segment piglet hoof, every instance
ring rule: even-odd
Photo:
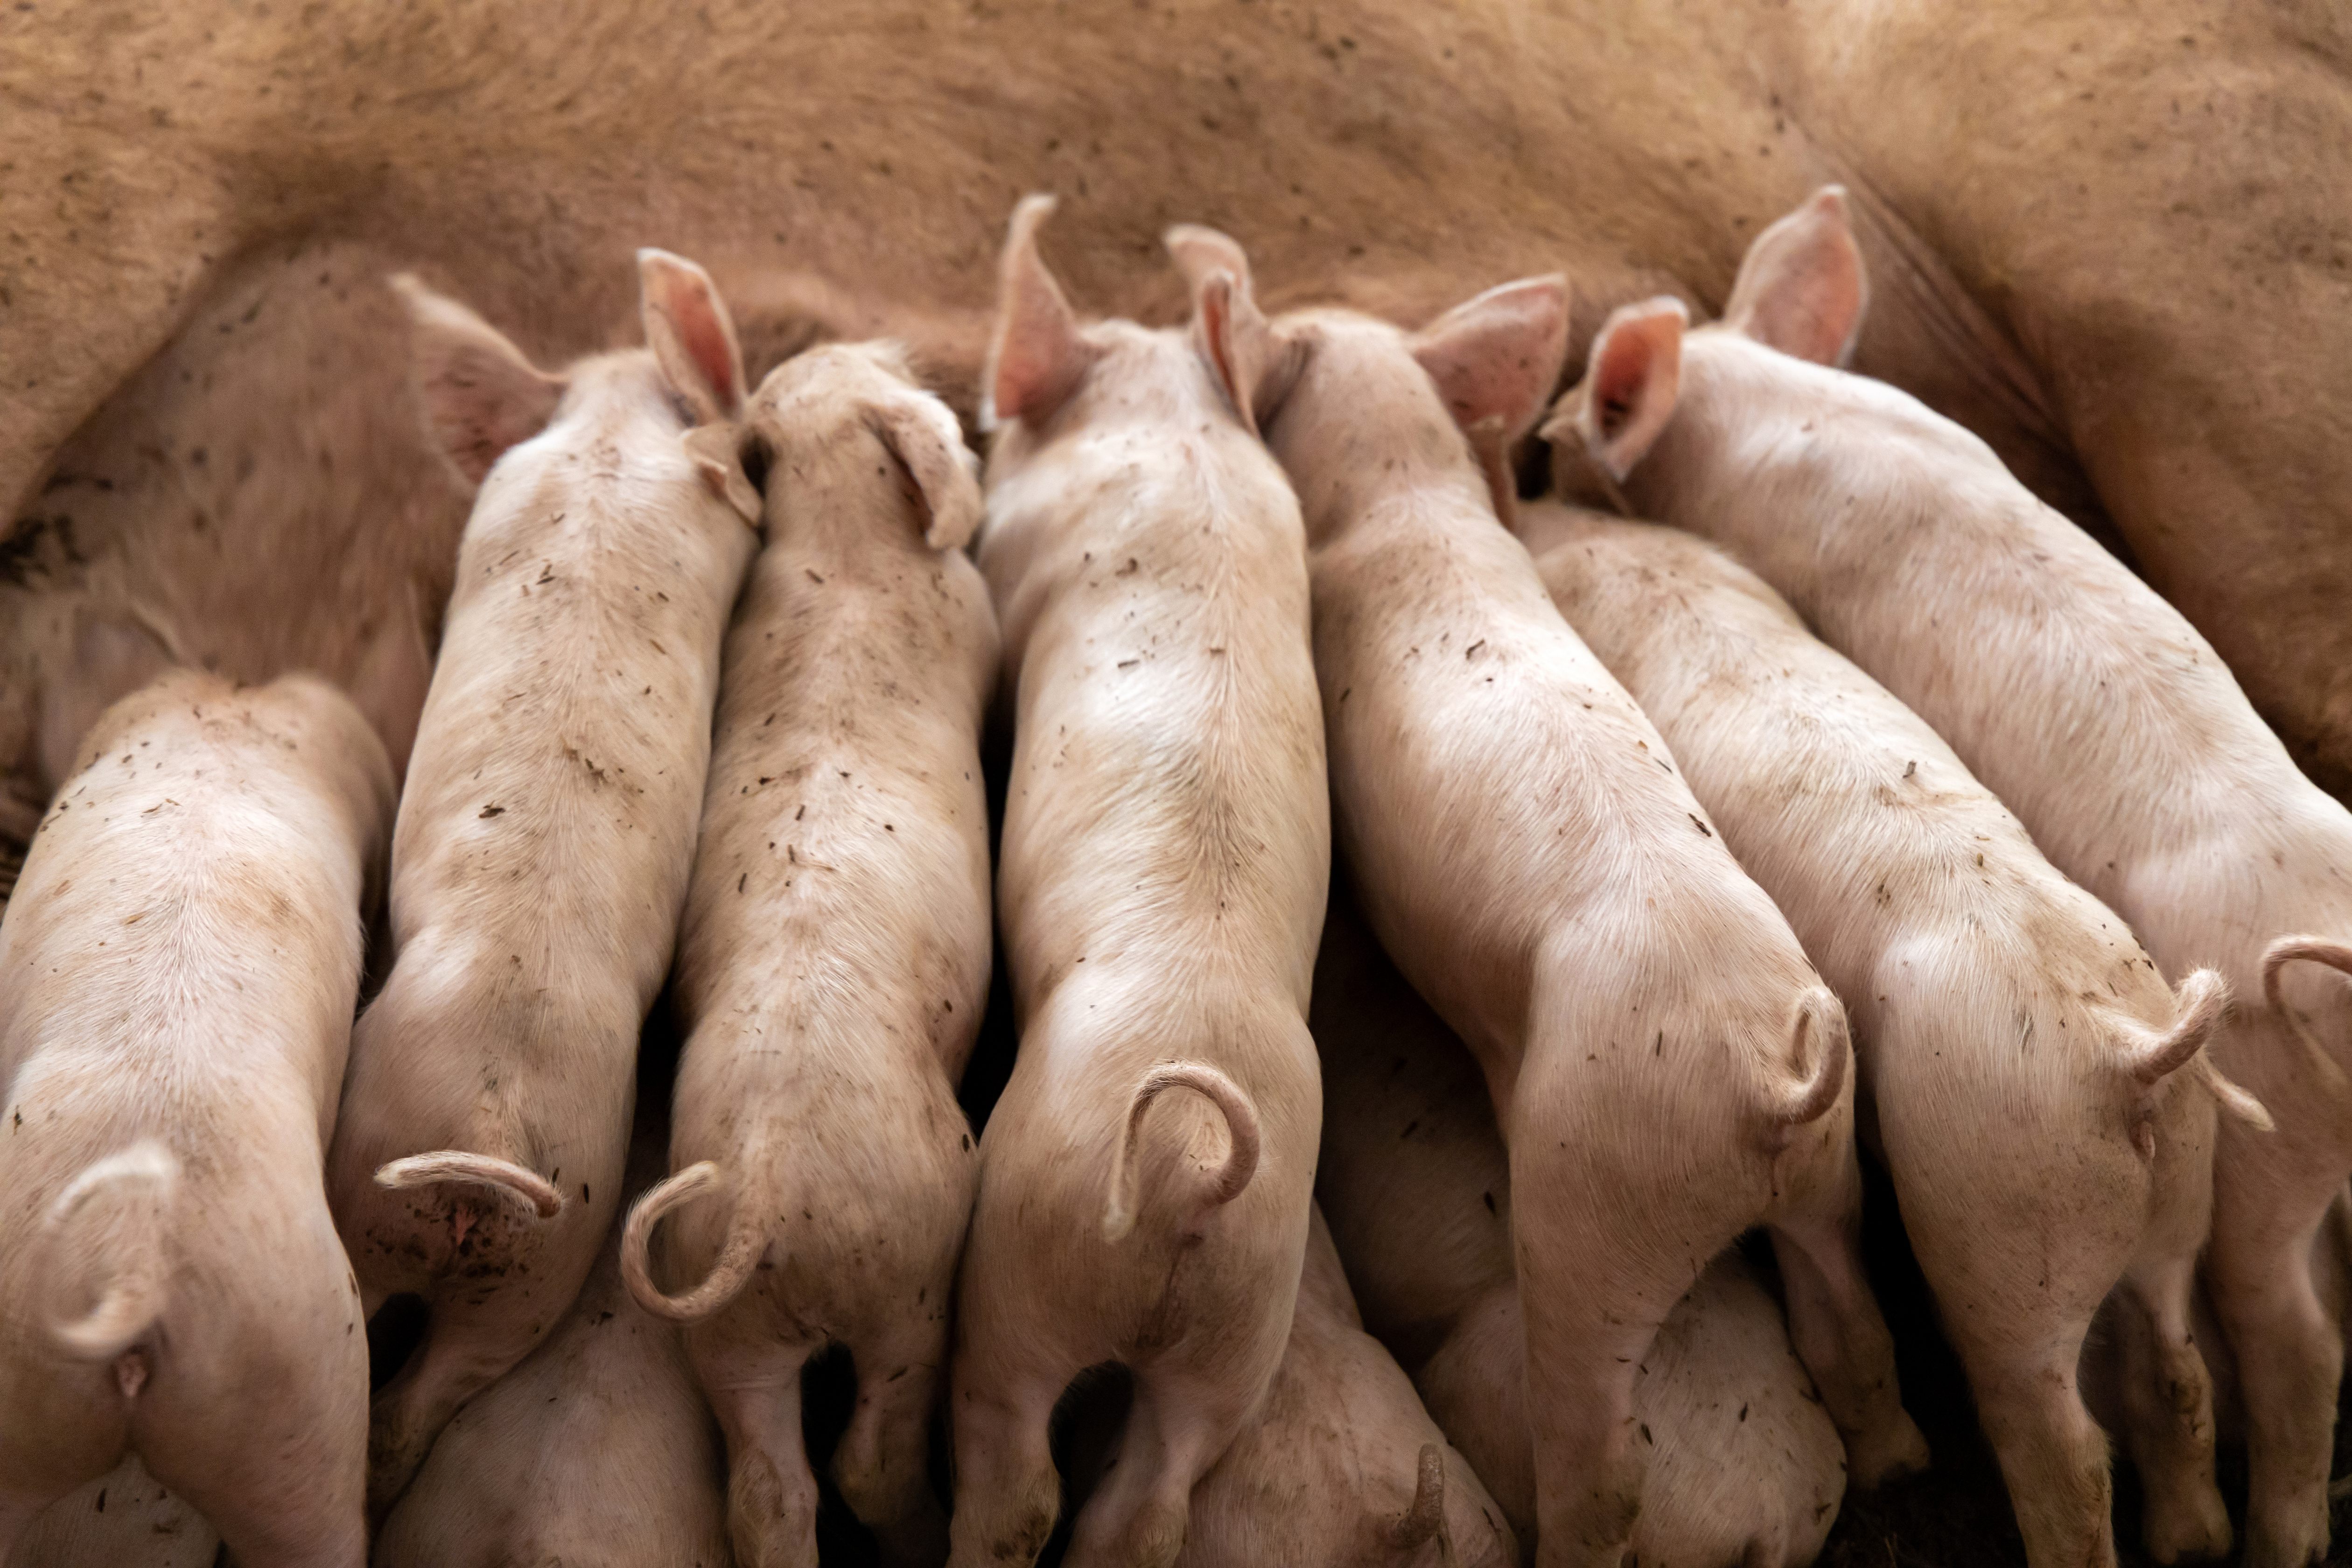
[[[1848,1474],[1852,1485],[1867,1490],[1927,1469],[1931,1459],[1927,1441],[1907,1412],[1896,1411],[1895,1418],[1873,1432],[1857,1435],[1848,1439]]]
[[[730,1529],[739,1568],[816,1568],[818,1558],[815,1521],[818,1500],[814,1480],[801,1462],[753,1448],[739,1457],[732,1469],[729,1500]]]
[[[2324,1488],[2314,1488],[2309,1501],[2296,1496],[2291,1507],[2250,1510],[2245,1547],[2241,1562],[2244,1568],[2305,1568],[2325,1563],[2330,1536],[2328,1508]]]
[[[2210,1474],[2170,1484],[2148,1484],[2143,1522],[2144,1547],[2149,1556],[2160,1564],[2225,1558],[2231,1547],[2233,1533],[2221,1499]]]

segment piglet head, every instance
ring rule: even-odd
[[[878,442],[895,467],[899,488],[913,508],[926,543],[934,550],[961,549],[975,533],[983,510],[976,458],[963,441],[961,428],[943,400],[921,387],[903,349],[893,342],[824,345],[799,354],[773,370],[751,401],[744,428],[742,460],[753,472],[794,468],[802,456],[833,447],[862,431]]]
[[[1195,347],[1215,374],[1244,427],[1264,435],[1289,398],[1319,363],[1345,380],[1357,355],[1392,356],[1397,337],[1468,439],[1487,479],[1497,511],[1507,519],[1516,490],[1508,470],[1508,450],[1533,425],[1556,383],[1566,346],[1569,294],[1566,279],[1558,274],[1524,279],[1489,289],[1409,335],[1343,310],[1307,310],[1268,321],[1255,302],[1249,260],[1236,242],[1212,228],[1177,225],[1164,240],[1191,287],[1193,308],[1191,330]]]
[[[411,273],[389,280],[405,307],[411,321],[412,380],[433,443],[469,487],[478,486],[500,454],[544,428],[568,388],[565,378],[538,370],[511,341],[463,304],[428,288]]]

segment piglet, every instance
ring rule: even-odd
[[[1925,1443],[1899,1404],[1890,1338],[1861,1269],[1846,1020],[1768,897],[1738,869],[1641,712],[1554,610],[1526,552],[1497,521],[1512,495],[1503,450],[1539,413],[1565,350],[1566,286],[1555,277],[1494,289],[1414,334],[1344,310],[1307,310],[1268,324],[1250,299],[1245,258],[1226,237],[1195,229],[1178,243],[1203,311],[1230,316],[1235,384],[1298,491],[1308,533],[1316,649],[1339,836],[1371,927],[1401,969],[1480,1058],[1511,1156],[1537,1466],[1539,1562],[1616,1565],[1640,1511],[1646,1457],[1632,1406],[1638,1368],[1666,1315],[1715,1255],[1752,1225],[1773,1226],[1799,1343],[1865,1485],[1925,1460]]]
[[[1323,1061],[1327,1100],[1318,1189],[1371,1331],[1398,1353],[1433,1417],[1486,1484],[1527,1550],[1534,1550],[1537,1482],[1526,1407],[1525,1340],[1513,1249],[1508,1158],[1475,1060],[1388,963],[1347,897],[1335,897],[1318,961],[1312,1022]],[[1836,1430],[1791,1348],[1781,1310],[1736,1248],[1717,1257],[1669,1312],[1638,1370],[1633,1414],[1650,1464],[1630,1552],[1641,1563],[1730,1563],[1776,1568],[1811,1562],[1827,1536],[1845,1489],[1845,1455]]]
[[[560,1563],[565,1568],[729,1568],[723,1457],[719,1432],[699,1392],[675,1326],[647,1313],[632,1300],[620,1278],[621,1224],[616,1222],[582,1290],[562,1322],[531,1353],[456,1415],[383,1526],[373,1558],[373,1568],[489,1568]],[[641,1192],[663,1169],[663,1095],[641,1098],[624,1182],[632,1194]]]
[[[1626,308],[1597,340],[1587,381],[1548,426],[1563,486],[1616,481],[1640,513],[1716,539],[1780,592],[1797,613],[1948,741],[1960,762],[2016,814],[2048,859],[2125,919],[2168,972],[2216,967],[2238,998],[2212,1048],[2216,1064],[2276,1117],[2275,1134],[2239,1117],[2220,1122],[2207,1277],[2243,1378],[2252,1468],[2244,1561],[2254,1568],[2299,1568],[2326,1549],[2331,1438],[2344,1346],[2312,1271],[2312,1241],[2352,1162],[2352,814],[2305,779],[2202,636],[2133,574],[2011,476],[1980,440],[1889,386],[1838,370],[1859,330],[1867,288],[1841,192],[1832,186],[1757,237],[1720,324],[1688,333],[1672,300]]]
[[[152,1478],[201,1513],[246,1568],[361,1568],[365,1553],[362,1494],[368,1373],[360,1298],[321,1190],[363,953],[362,910],[378,891],[394,784],[382,746],[347,699],[308,676],[243,690],[207,674],[175,670],[105,710],[34,842],[0,934],[0,1560],[41,1509],[136,1454]]]
[[[2269,1118],[2219,1076],[2202,1048],[2222,1021],[2227,986],[2210,969],[2183,976],[2177,1000],[2121,919],[2049,865],[2017,822],[1914,713],[1808,631],[1772,590],[1713,546],[1679,531],[1541,503],[1523,510],[1518,526],[1559,607],[1659,726],[1728,846],[1779,904],[1851,1011],[1868,1131],[1890,1171],[1911,1242],[1965,1366],[2033,1563],[2114,1562],[2106,1443],[2076,1393],[2075,1366],[2094,1315],[2117,1285],[2145,1359],[2129,1382],[2128,1443],[2145,1479],[2147,1544],[2160,1561],[2226,1552],[2231,1529],[2213,1479],[2210,1383],[2190,1331],[2193,1275],[2210,1218],[2216,1100],[2257,1127]]]
[[[1253,1568],[1272,1563],[1304,1568],[1514,1568],[1518,1548],[1502,1511],[1461,1455],[1451,1448],[1391,1355],[1366,1332],[1320,1213],[1313,1215],[1289,1342],[1264,1406],[1193,1492],[1190,1528],[1178,1568]]]
[[[482,485],[459,552],[457,578],[402,798],[393,852],[391,921],[396,956],[386,985],[357,1026],[329,1189],[371,1313],[395,1293],[425,1299],[424,1339],[374,1400],[370,1443],[369,1503],[381,1515],[458,1406],[531,1351],[564,1316],[593,1261],[618,1204],[640,1024],[668,967],[692,857],[726,618],[754,544],[757,506],[727,491],[738,480],[730,457],[688,446],[688,432],[731,418],[741,404],[741,364],[725,309],[699,268],[650,249],[639,255],[647,348],[593,357],[551,376],[469,310],[406,279],[423,409],[453,463]]]
[[[1016,210],[1003,262],[1001,311],[986,377],[996,430],[980,560],[1005,628],[1004,698],[1015,722],[997,888],[1021,1046],[1011,1079],[984,1131],[976,1211],[961,1279],[952,1398],[956,1473],[952,1563],[1032,1563],[1058,1512],[1049,1429],[1056,1400],[1082,1369],[1118,1361],[1136,1382],[1117,1470],[1076,1516],[1069,1563],[1163,1568],[1183,1549],[1192,1491],[1264,1402],[1288,1336],[1305,1250],[1319,1114],[1319,1080],[1304,1013],[1328,876],[1328,817],[1299,512],[1282,475],[1228,400],[1229,318],[1212,307],[1185,333],[1109,321],[1081,326],[1035,248],[1050,199],[1033,196]]]
[[[985,585],[961,549],[982,515],[981,490],[956,421],[888,346],[821,347],[780,366],[754,396],[737,447],[766,479],[766,542],[729,636],[715,748],[672,998],[688,1039],[679,1070],[670,1176],[631,1212],[624,1275],[644,1310],[687,1325],[688,1353],[727,1432],[735,1555],[743,1565],[814,1564],[817,1490],[802,1442],[801,1366],[830,1342],[847,1347],[860,1398],[831,1468],[850,1509],[907,1557],[939,1556],[945,1527],[927,1479],[928,1431],[948,1350],[948,1308],[976,1181],[972,1138],[954,1096],[984,1006],[990,974],[988,821],[979,756],[980,728],[997,669],[998,638]],[[666,1214],[664,1264],[654,1268],[647,1242]]]

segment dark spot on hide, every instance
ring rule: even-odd
[[[1709,837],[1713,837],[1712,831],[1704,821],[1695,814],[1686,814],[1703,835]]]
[[[505,807],[495,804],[485,805],[478,815],[480,819],[488,819],[496,817],[504,814]]]

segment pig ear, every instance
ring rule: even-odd
[[[468,308],[428,288],[414,276],[403,273],[389,280],[406,308],[412,325],[412,365],[416,394],[436,444],[470,484],[478,485],[502,452],[543,429],[564,393],[565,381],[535,369],[513,343]]]
[[[877,401],[869,411],[870,426],[896,457],[910,480],[926,516],[925,541],[934,550],[961,549],[969,542],[980,524],[983,502],[977,474],[977,458],[963,441],[961,429],[943,401],[928,394],[914,392]]]
[[[1498,430],[1505,446],[1526,433],[1555,388],[1567,347],[1568,283],[1558,274],[1502,285],[1454,308],[1409,340],[1416,359],[1432,377],[1450,412],[1465,431],[1481,426]]]
[[[1448,409],[1469,439],[1487,482],[1497,517],[1508,527],[1515,510],[1516,487],[1509,462],[1509,450],[1540,414],[1557,382],[1566,350],[1569,287],[1563,275],[1555,274],[1498,286],[1457,307],[1408,340],[1417,361],[1432,378]]]
[[[730,422],[697,425],[684,433],[680,442],[711,491],[728,501],[747,524],[758,529],[763,518],[763,497],[751,477],[751,451],[759,437],[748,427]]]
[[[745,376],[738,338],[729,312],[707,272],[694,262],[663,250],[648,247],[638,250],[644,331],[667,380],[692,409],[698,425],[737,419],[745,397]]]
[[[1192,288],[1193,311],[1191,328],[1192,343],[1217,377],[1244,427],[1255,436],[1282,390],[1289,356],[1255,301],[1248,260],[1237,243],[1220,232],[1197,226],[1181,225],[1169,229],[1163,240]]]
[[[983,374],[982,428],[1017,418],[1035,425],[1050,417],[1076,389],[1095,354],[1082,338],[1076,320],[1059,285],[1044,265],[1036,246],[1035,232],[1056,205],[1055,196],[1034,193],[1016,205],[1001,261],[999,310]]]
[[[1557,447],[1576,439],[1614,479],[1622,480],[1648,451],[1671,417],[1678,397],[1681,347],[1689,316],[1680,300],[1664,296],[1621,308],[1610,317],[1591,343],[1584,379],[1562,400],[1539,434]]]
[[[1853,352],[1867,305],[1867,282],[1842,186],[1831,184],[1758,235],[1743,262],[1724,314],[1724,325],[1779,351],[1819,363],[1843,366]]]

